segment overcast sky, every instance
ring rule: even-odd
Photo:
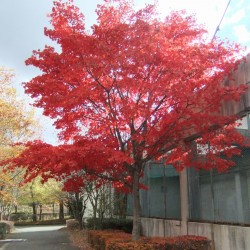
[[[43,49],[44,45],[51,43],[43,34],[44,27],[49,25],[49,20],[47,15],[51,10],[53,4],[53,0],[1,0],[0,11],[0,65],[15,69],[16,75],[16,86],[20,94],[23,95],[21,82],[27,81],[39,73],[35,68],[25,66],[24,61],[32,55],[32,50]],[[199,22],[205,24],[211,36],[212,37],[227,5],[230,0],[158,0],[159,4],[159,11],[165,16],[170,10],[185,9],[191,14],[195,13]],[[231,0],[231,2],[217,34],[217,36],[237,42],[247,47],[250,52],[250,14],[250,0]],[[94,11],[97,4],[103,2],[100,0],[75,0],[76,5],[78,5],[85,14],[87,25],[90,26],[95,22],[96,16]],[[45,118],[41,115],[41,111],[38,111],[37,114],[43,127],[44,131],[43,135],[46,142],[53,143],[57,141],[56,136],[50,120]],[[153,1],[147,0],[135,0],[137,8],[142,7],[144,4]],[[29,103],[29,98],[25,97]]]

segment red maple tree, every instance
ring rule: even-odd
[[[88,176],[97,176],[118,181],[127,185],[131,184],[134,218],[133,239],[138,239],[140,218],[139,210],[139,180],[148,161],[162,157],[180,170],[186,167],[225,169],[234,164],[231,160],[220,157],[222,151],[228,157],[239,153],[239,149],[231,147],[232,143],[243,145],[245,140],[237,133],[232,125],[238,117],[234,116],[222,116],[220,111],[222,103],[227,100],[238,100],[245,88],[240,86],[225,86],[221,83],[237,66],[241,51],[237,45],[215,40],[208,42],[205,29],[197,24],[195,18],[187,15],[184,11],[172,13],[163,20],[159,19],[154,5],[148,5],[136,12],[130,0],[105,0],[103,4],[97,7],[98,22],[88,31],[85,27],[84,16],[72,2],[55,1],[51,16],[51,28],[45,28],[45,35],[60,45],[60,50],[47,46],[41,51],[34,51],[32,56],[26,61],[26,65],[33,65],[43,72],[24,85],[26,93],[36,100],[34,105],[44,109],[44,114],[54,119],[56,128],[61,129],[60,138],[64,145],[54,147],[45,144],[35,143],[15,161],[12,166],[22,164],[28,166],[29,173],[43,172],[44,176],[65,174],[70,176],[72,172],[85,170]],[[209,150],[205,150],[207,155],[206,161],[193,161],[192,140],[204,146],[209,143]]]

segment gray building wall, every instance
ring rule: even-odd
[[[208,223],[188,222],[188,235],[194,235],[205,236],[213,241],[213,246],[215,250],[250,250],[250,227],[239,226],[229,225],[223,225]],[[142,231],[143,235],[150,237],[158,236],[161,237],[176,236],[181,235],[181,222],[177,220],[151,219],[153,218],[142,218]]]
[[[147,166],[143,180],[144,184],[148,186],[149,190],[141,190],[142,222],[142,234],[146,236],[157,236],[164,237],[185,234],[206,236],[213,241],[215,250],[250,250],[250,149],[243,149],[241,156],[234,158],[236,166],[226,173],[219,173],[215,171],[196,171],[192,168],[187,170],[187,185],[183,186],[180,182],[180,175],[170,166],[164,166],[160,163],[151,163]],[[188,208],[186,208],[189,217],[185,219],[181,207],[180,191],[184,188],[188,193]],[[130,196],[128,207],[130,211],[129,215],[132,215],[132,201]]]

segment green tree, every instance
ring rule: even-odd
[[[14,71],[4,67],[0,67],[0,160],[3,160],[7,158],[17,156],[25,148],[17,144],[25,142],[30,139],[35,138],[39,133],[39,127],[37,122],[34,117],[34,110],[28,108],[24,101],[18,97],[16,90],[13,86],[14,76]],[[7,219],[14,205],[16,205],[20,182],[23,180],[23,170],[18,169],[13,172],[2,172],[0,175],[0,213],[3,218]]]
[[[23,205],[28,205],[32,207],[33,215],[33,221],[37,221],[38,216],[40,221],[41,219],[42,221],[42,217],[43,207],[45,205],[51,205],[58,204],[60,208],[63,205],[67,195],[66,193],[62,191],[62,185],[58,182],[52,179],[45,183],[41,183],[41,179],[42,178],[38,177],[37,178],[32,180],[32,181],[21,187],[21,192],[20,190],[19,196],[17,200],[18,204]],[[59,218],[63,219],[63,215],[61,214],[60,214]],[[63,211],[60,212],[63,213]]]

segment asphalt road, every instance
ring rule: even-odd
[[[0,240],[0,250],[79,250],[79,248],[72,246],[65,230],[62,226],[32,226],[28,227],[17,227],[15,232],[7,235],[7,240]]]

